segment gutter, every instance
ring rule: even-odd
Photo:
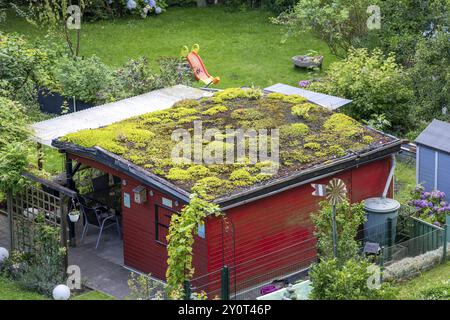
[[[227,210],[245,204],[289,190],[299,186],[307,184],[317,180],[331,176],[349,169],[356,168],[362,165],[385,158],[399,151],[401,146],[401,141],[397,140],[388,144],[381,148],[367,152],[363,154],[354,155],[337,161],[328,165],[303,171],[299,174],[275,181],[269,184],[244,192],[224,198],[215,199],[215,203],[220,205],[222,210]]]
[[[189,199],[190,193],[178,187],[172,183],[152,173],[147,171],[136,165],[122,158],[99,147],[87,148],[83,148],[69,143],[65,143],[57,140],[53,140],[51,145],[65,152],[88,159],[96,161],[111,168],[124,173],[144,184],[163,192],[171,195],[178,200],[184,203],[189,203]]]

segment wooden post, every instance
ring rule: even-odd
[[[61,218],[60,216],[61,226],[61,246],[65,247],[66,253],[64,259],[64,270],[67,270],[68,266],[68,244],[67,237],[68,209],[68,197],[64,195],[61,195],[60,200],[60,210]]]
[[[43,154],[42,144],[38,142],[37,145],[37,162],[38,170],[41,171],[42,171],[43,167]]]
[[[10,248],[10,252],[11,252],[15,249],[14,242],[14,232],[13,215],[13,211],[12,206],[13,196],[11,191],[8,191],[7,194],[7,211],[9,224]]]
[[[72,161],[68,153],[65,153],[65,160],[66,180],[67,188],[71,190],[75,190],[75,183],[73,179],[73,170]],[[69,221],[69,237],[70,245],[72,246],[76,246],[76,238],[75,225],[74,223]]]

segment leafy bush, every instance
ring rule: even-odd
[[[263,6],[265,7],[276,14],[279,14],[285,11],[294,7],[297,2],[297,0],[263,0]]]
[[[337,206],[336,211],[336,216],[337,236],[338,240],[337,245],[337,252],[338,262],[342,263],[347,260],[355,257],[358,253],[360,247],[359,243],[355,240],[359,227],[365,220],[365,212],[362,204],[349,204],[348,201],[344,201]],[[332,207],[326,202],[322,202],[320,211],[312,215],[312,219],[315,225],[315,234],[318,238],[317,246],[318,246],[320,256],[325,259],[329,259],[333,258],[332,216]]]
[[[137,275],[136,273],[132,272],[129,279],[127,283],[130,290],[130,295],[126,298],[133,300],[162,300],[164,296],[164,290],[165,285],[161,282],[155,280],[151,278],[151,274],[141,274]]]
[[[450,213],[450,205],[445,199],[446,197],[445,193],[437,190],[430,192],[426,192],[422,186],[417,186],[412,193],[412,198],[407,204],[415,208],[415,215],[421,219],[428,222],[432,223],[438,226],[445,224],[446,215]]]
[[[278,18],[273,20],[274,23],[282,24],[287,26],[289,31],[288,35],[312,31],[317,37],[325,41],[334,54],[340,56],[345,56],[348,50],[353,46],[357,46],[361,40],[368,33],[366,22],[369,15],[366,11],[368,6],[374,3],[370,0],[340,0],[342,1],[328,0],[321,1],[313,0],[299,0],[292,10],[282,13]]]
[[[15,100],[28,104],[29,101],[32,100],[35,92],[35,84],[40,82],[41,79],[45,78],[46,70],[49,64],[48,58],[45,52],[32,46],[28,43],[20,36],[13,34],[5,34],[0,31],[0,95]]]
[[[162,57],[156,60],[159,67],[160,72],[158,77],[157,84],[159,88],[171,86],[178,84],[190,85],[192,82],[192,73],[188,65],[185,61],[178,58],[172,57]]]
[[[6,192],[8,190],[16,191],[21,187],[24,182],[21,175],[28,163],[27,158],[27,147],[25,141],[29,137],[30,133],[28,126],[29,120],[23,107],[18,103],[2,97],[0,97],[0,181],[0,191]]]
[[[450,280],[446,280],[438,284],[426,289],[421,291],[420,294],[421,298],[425,300],[450,300]]]
[[[65,248],[60,246],[60,229],[46,224],[44,215],[39,215],[37,219],[36,233],[34,238],[36,251],[31,261],[24,269],[18,278],[19,283],[25,288],[31,290],[50,296],[55,286],[59,284],[65,283],[64,257],[66,253]]]
[[[388,284],[384,283],[378,288],[372,287],[368,285],[368,280],[373,274],[370,270],[371,263],[367,259],[350,258],[341,266],[336,259],[325,260],[313,266],[309,274],[313,287],[309,298],[321,300],[361,300],[390,299],[394,299],[396,295],[396,291]]]
[[[62,59],[56,68],[56,78],[62,89],[62,95],[69,97],[74,97],[79,100],[89,103],[98,104],[108,101],[111,97],[107,94],[108,89],[116,85],[113,70],[104,64],[98,57],[95,55],[85,59],[75,58]],[[99,93],[107,93],[101,96]]]
[[[383,114],[391,123],[391,130],[397,132],[405,132],[412,122],[411,115],[412,108],[411,103],[413,95],[408,77],[403,70],[395,61],[395,57],[391,54],[386,58],[379,49],[369,53],[367,49],[351,49],[346,59],[332,64],[328,70],[326,78],[320,82],[314,82],[310,85],[310,89],[329,94],[352,99],[352,103],[344,108],[344,112],[358,120],[370,119]]]

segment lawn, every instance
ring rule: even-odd
[[[403,204],[407,202],[407,201],[411,199],[411,191],[415,188],[416,184],[416,169],[414,164],[397,161],[396,163],[395,176],[395,186],[394,190],[395,190],[394,198],[398,201]]]
[[[310,34],[290,38],[283,42],[285,31],[283,27],[272,24],[269,20],[270,16],[268,12],[257,10],[230,12],[220,7],[210,8],[169,8],[162,16],[145,18],[131,18],[82,24],[81,47],[81,55],[86,56],[97,54],[104,62],[116,67],[128,59],[145,55],[153,59],[162,56],[178,56],[182,46],[186,45],[190,47],[197,42],[200,46],[200,54],[210,74],[221,77],[222,81],[218,87],[247,86],[253,85],[263,87],[280,82],[297,85],[299,80],[315,77],[319,74],[294,69],[290,59],[293,55],[305,53],[309,50],[314,50],[325,56],[324,68],[337,59],[330,52],[325,43],[315,38]],[[0,25],[0,30],[8,32],[17,31],[32,39],[44,35],[44,31],[34,27],[22,19],[10,14],[5,23]]]
[[[4,278],[0,276],[0,300],[48,300],[49,298],[43,295],[33,292],[25,290],[13,281]],[[71,300],[114,300],[114,297],[99,291],[88,291],[88,292],[73,296]]]
[[[400,299],[409,300],[420,299],[422,291],[433,287],[437,285],[442,281],[450,279],[450,262],[445,263],[447,264],[440,265],[436,267],[431,270],[424,273],[420,276],[402,284],[398,285],[398,287],[400,290],[398,298]]]
[[[37,293],[32,292],[24,290],[17,284],[13,282],[2,277],[0,277],[0,300],[42,300],[49,299],[44,296]]]

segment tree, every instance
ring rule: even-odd
[[[414,62],[415,51],[418,43],[425,38],[429,37],[437,30],[450,26],[450,2],[447,0],[385,0],[378,2],[382,16],[382,21],[381,28],[372,32],[372,36],[365,46],[369,48],[381,48],[385,54],[394,52],[398,62],[405,66],[411,66]]]
[[[368,34],[367,21],[370,15],[367,11],[368,6],[375,4],[373,0],[299,0],[292,11],[284,12],[272,22],[288,26],[288,34],[295,34],[312,31],[317,37],[325,41],[333,53],[338,56],[345,56],[348,50],[353,46],[358,46],[358,43]]]
[[[18,10],[20,14],[25,16],[29,22],[35,25],[38,25],[43,28],[47,28],[50,33],[53,33],[64,38],[70,51],[74,56],[78,56],[80,48],[80,28],[76,28],[76,44],[74,44],[69,30],[70,21],[74,24],[81,22],[81,13],[85,7],[85,1],[83,0],[74,1],[66,0],[29,0],[28,11],[24,12]],[[80,9],[79,13],[70,5],[76,5]],[[79,14],[80,21],[78,21],[77,14]]]
[[[438,29],[430,38],[423,38],[419,40],[413,61],[415,65],[409,70],[412,78],[415,99],[416,113],[416,118],[424,118],[428,121],[434,118],[443,118],[443,120],[449,120],[450,108],[450,33]],[[447,108],[447,115],[442,114],[443,108]]]
[[[22,102],[26,102],[33,100],[34,88],[35,84],[39,82],[44,82],[47,77],[48,73],[45,69],[49,66],[49,61],[46,53],[38,48],[34,48],[27,43],[22,37],[14,34],[5,34],[0,32],[0,95]]]
[[[351,104],[345,107],[343,111],[358,120],[369,120],[384,115],[391,123],[390,130],[401,133],[407,131],[412,122],[411,115],[413,94],[408,74],[404,72],[403,68],[396,63],[394,55],[390,55],[386,58],[378,48],[371,53],[366,49],[351,49],[346,59],[333,63],[327,71],[326,77],[321,82],[313,82],[309,88],[316,91],[347,98],[353,100]]]
[[[23,108],[19,103],[0,97],[0,125],[0,191],[5,192],[10,190],[15,191],[19,190],[24,183],[23,179],[21,175],[28,163],[27,152],[27,140],[30,134],[27,126],[29,122]]]

